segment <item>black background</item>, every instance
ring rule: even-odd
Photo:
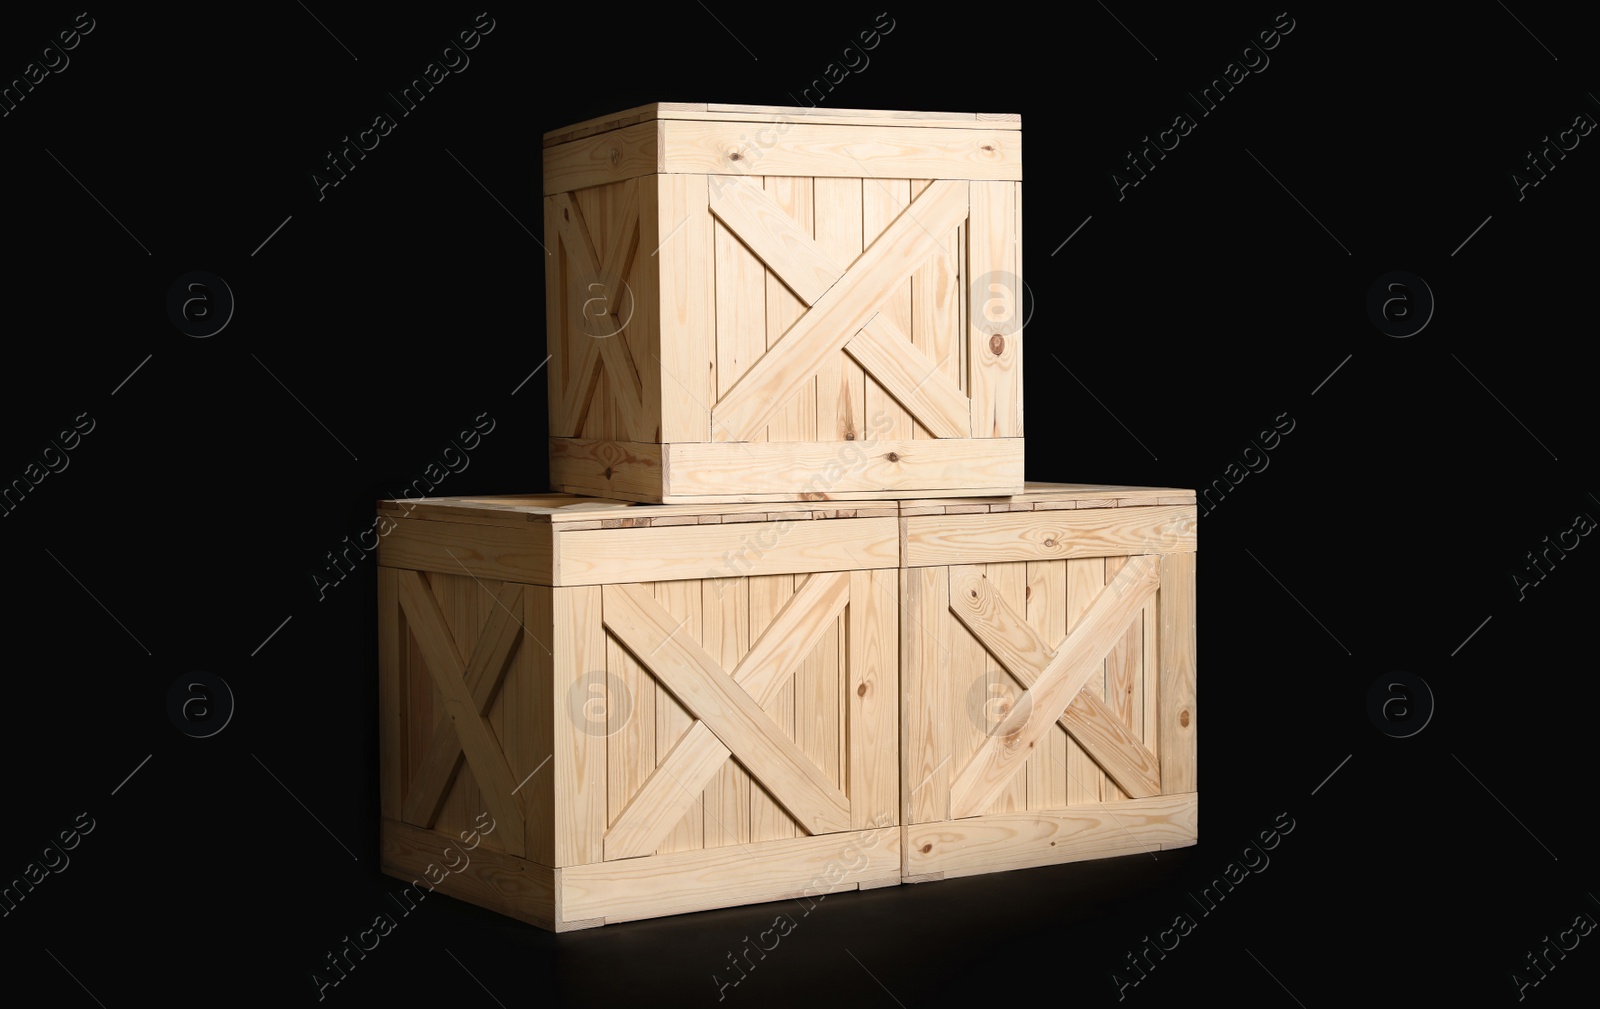
[[[1199,924],[1125,999],[1154,1005],[1214,996],[1257,1005],[1338,1005],[1369,995],[1514,1003],[1523,954],[1600,907],[1592,850],[1593,588],[1600,550],[1584,539],[1520,600],[1512,575],[1581,513],[1600,515],[1592,456],[1593,221],[1600,137],[1585,139],[1520,199],[1510,173],[1579,115],[1600,116],[1592,46],[1567,8],[1492,2],[1412,15],[1388,4],[1289,9],[1295,28],[1208,118],[1188,100],[1277,19],[1280,8],[1159,10],[1085,3],[1044,21],[1005,6],[888,10],[895,26],[826,100],[839,107],[1022,113],[1026,160],[1025,275],[1033,297],[1024,376],[1031,480],[1206,487],[1281,413],[1295,428],[1204,520],[1199,582],[1204,823],[1200,845],[1180,851],[840,896],[819,905],[724,1001],[902,1005],[1028,997],[1114,1003],[1126,953],[1186,912]],[[0,480],[21,479],[54,434],[87,412],[96,426],[0,523],[7,562],[5,796],[0,876],[9,881],[84,810],[95,820],[67,865],[0,921],[6,977],[30,979],[56,1005],[127,1005],[147,991],[174,1005],[315,1003],[324,954],[392,908],[377,862],[375,577],[371,560],[320,598],[311,575],[481,412],[497,425],[440,494],[517,493],[547,488],[545,374],[512,393],[542,360],[541,133],[655,100],[790,105],[878,16],[878,8],[738,6],[724,2],[649,8],[490,9],[496,25],[454,75],[321,200],[310,175],[478,15],[466,6],[355,9],[171,5],[158,15],[94,9],[95,30],[0,123],[4,146],[7,315]],[[746,907],[557,936],[437,895],[400,923],[325,999],[491,1005],[717,1002],[727,957],[785,906]],[[164,310],[169,287],[191,269],[220,275],[238,302],[228,327],[206,340],[180,334]],[[168,686],[198,669],[226,678],[237,708],[219,735],[189,739],[167,717]],[[1423,277],[1438,305],[1425,331],[1399,340],[1367,317],[1368,287],[1390,269]],[[1437,708],[1416,736],[1390,739],[1368,718],[1368,687],[1400,669],[1426,678]],[[1296,823],[1264,868],[1205,918],[1189,898],[1284,812]],[[0,75],[16,78],[78,11],[44,4],[7,20]],[[1600,980],[1600,938],[1586,939],[1527,998],[1560,1005]],[[1200,125],[1119,200],[1125,153],[1183,111]]]

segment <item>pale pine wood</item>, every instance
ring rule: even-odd
[[[949,765],[954,753],[951,718],[960,716],[952,704],[950,652],[941,637],[947,622],[948,585],[943,568],[900,569],[902,619],[900,625],[904,708],[902,718],[902,792],[904,799],[904,824],[948,819]]]
[[[1161,621],[1158,741],[1163,792],[1196,790],[1196,754],[1197,742],[1195,614],[1195,556],[1191,553],[1160,558],[1160,605]]]
[[[661,438],[664,442],[708,440],[710,425],[710,404],[717,398],[710,365],[715,359],[713,344],[714,307],[711,288],[706,282],[711,264],[714,223],[708,211],[708,184],[704,175],[672,175],[658,179],[653,252],[645,261],[657,263],[659,298],[659,346],[661,421]]]
[[[1136,685],[1142,679],[1141,658],[1143,631],[1142,614],[1134,621],[1123,638],[1108,654],[1106,662],[1106,700],[1110,716],[1128,730],[1133,739],[1138,740],[1139,736],[1133,732],[1136,723],[1135,702]],[[1108,583],[1126,565],[1127,557],[1106,558],[1105,570]],[[1115,782],[1117,775],[1112,775],[1106,794],[1107,800],[1127,799],[1130,795]],[[1156,792],[1160,790],[1158,776]],[[1142,721],[1142,711],[1137,718]]]
[[[893,629],[896,616],[895,571],[858,571],[851,574],[848,642],[849,650],[845,697],[848,708],[848,784],[851,826],[856,829],[900,823],[898,806],[897,713],[899,702],[898,641]]]
[[[1027,562],[1028,591],[1025,616],[1029,627],[1045,642],[1060,642],[1066,635],[1066,561]],[[1067,805],[1067,757],[1069,740],[1063,725],[1046,732],[1046,740],[1035,750],[1043,750],[1043,760],[1037,752],[1029,761],[1036,764],[1036,777],[1029,782],[1029,809],[1058,809]]]
[[[853,570],[858,568],[894,566],[898,558],[898,531],[896,519],[884,517],[787,523],[757,522],[713,526],[681,526],[660,528],[583,530],[556,534],[558,559],[556,579],[560,585],[687,578],[710,578],[785,573]]]
[[[658,582],[652,587],[658,603],[675,618],[683,622],[678,632],[697,642],[702,642],[703,617],[701,612],[702,596],[698,581]],[[661,775],[661,767],[671,751],[696,721],[668,691],[658,691],[656,699],[656,769],[652,774],[652,780]],[[690,808],[683,811],[676,823],[667,833],[656,850],[663,853],[682,850],[695,850],[704,847],[703,813],[698,805],[702,789],[693,791]]]
[[[673,634],[673,621],[647,596],[631,585],[603,587],[604,620],[608,630],[624,641],[636,655],[647,655],[656,675],[779,800],[803,828],[812,833],[843,829],[849,826],[849,800],[809,762],[792,742],[780,734],[750,696],[733,684],[720,665],[699,646]]]
[[[719,401],[731,391],[739,381],[767,352],[766,334],[765,271],[761,261],[732,230],[720,222],[715,226],[714,271],[716,351],[716,390]],[[727,440],[761,442],[766,440],[765,415],[760,424],[753,425],[736,439],[726,422],[712,409],[712,437]]]
[[[1084,689],[1069,705],[1060,718],[1061,723],[1089,757],[1103,770],[1108,779],[1102,791],[1105,801],[1113,801],[1130,797],[1143,798],[1163,793],[1157,757],[1150,752],[1104,701]]]
[[[1104,557],[1072,558],[1067,561],[1067,618],[1069,635],[1083,621],[1094,601],[1104,594],[1106,582]],[[1084,741],[1073,736],[1069,729],[1068,762],[1068,805],[1100,802],[1106,798],[1107,778],[1084,745]],[[1090,694],[1103,698],[1105,686],[1105,665],[1102,657],[1097,659],[1081,694]]]
[[[566,720],[565,696],[557,697],[555,649],[556,618],[553,588],[541,586],[524,586],[522,622],[529,633],[516,654],[517,674],[526,680],[526,688],[518,694],[518,715],[525,727],[516,733],[524,738],[518,767],[518,792],[525,804],[527,829],[526,854],[529,859],[550,867],[559,864],[556,839],[561,827],[556,805],[557,718]]]
[[[966,216],[966,189],[961,183],[941,181],[930,188],[878,237],[839,281],[818,299],[810,312],[726,394],[713,407],[714,437],[749,441],[776,407],[805,379],[815,374],[825,357],[838,351],[879,309],[882,303],[931,255],[942,252],[928,235],[946,232]]]
[[[696,499],[758,501],[788,500],[796,496],[809,500],[879,497],[894,499],[905,494],[968,494],[975,485],[1002,491],[1022,473],[1024,449],[1022,440],[870,440],[838,443],[678,444],[667,446],[669,475],[666,496],[670,503],[693,503]],[[762,493],[759,488],[778,486],[794,488],[784,494]],[[622,490],[609,491],[619,497]]]
[[[769,662],[755,653],[768,639],[767,632],[784,607],[794,597],[796,577],[789,574],[749,578],[749,611],[750,631],[757,643],[740,662],[740,668],[782,670],[788,663],[782,659]],[[804,749],[803,741],[796,731],[796,675],[791,670],[771,675],[775,687],[764,691],[735,677],[737,683],[759,701],[763,710],[776,726]],[[795,837],[800,833],[780,804],[758,783],[751,788],[751,842]]]
[[[910,333],[914,346],[937,367],[946,384],[965,399],[967,386],[964,352],[965,321],[962,315],[963,298],[961,281],[964,255],[964,224],[945,238],[946,255],[932,257],[912,275],[912,319]],[[970,436],[971,413],[969,400],[962,411],[964,432],[961,437]],[[923,180],[912,184],[912,197],[920,196],[932,180]]]
[[[941,515],[917,515],[906,518],[906,554],[902,562],[910,566],[1021,561],[1190,552],[1195,551],[1197,510],[1190,506],[1143,506],[1126,508]]]
[[[1016,709],[1027,687],[1011,674],[1006,665],[996,660],[992,653],[986,656],[990,702],[1001,702],[991,711],[1000,718],[989,722],[991,731],[998,729],[1006,716]],[[1020,563],[988,564],[985,574],[990,591],[1015,615],[1025,610],[1025,565]],[[1027,808],[1027,782],[1035,757],[1043,755],[1033,752],[1026,756],[1021,773],[1015,774],[1005,781],[986,811],[990,813],[1020,812]],[[1048,713],[1040,712],[1040,717],[1048,721]],[[1035,746],[1034,752],[1048,747]]]
[[[602,921],[576,922],[563,927],[556,912],[555,878],[558,870],[487,848],[483,842],[474,850],[463,851],[461,838],[384,818],[381,824],[380,870],[424,895],[421,901],[411,896],[417,907],[427,907],[427,896],[437,892],[481,906],[548,930],[563,931],[570,928],[602,925]],[[457,872],[446,868],[449,863],[461,865],[464,858],[470,860]],[[502,828],[497,822],[495,832],[484,836],[484,841],[499,834]],[[385,912],[396,918],[393,907]]]
[[[725,669],[734,668],[750,648],[749,603],[749,578],[702,580],[705,626],[704,647]],[[705,835],[707,847],[749,843],[751,794],[755,786],[748,772],[735,761],[726,759],[704,792]]]
[[[981,300],[969,308],[969,356],[972,374],[971,394],[973,435],[978,438],[1014,437],[1020,434],[1018,416],[1020,332],[1003,333],[990,326],[985,311],[989,298],[1006,296],[988,291],[974,291],[972,296]],[[1006,183],[975,182],[970,185],[969,259],[972,283],[976,283],[991,274],[1007,277],[1020,276],[1016,257],[1015,214],[1015,186]],[[1022,290],[1010,291],[1011,311],[1021,312]]]
[[[1195,792],[1082,806],[1048,812],[1034,811],[914,825],[905,829],[905,861],[907,874],[915,876],[941,875],[950,878],[1074,861],[1137,854],[1193,845],[1197,839],[1198,798]]]
[[[860,366],[840,351],[823,357],[816,373],[818,426],[818,442],[852,441],[864,437],[867,431],[865,409],[865,373]],[[843,264],[853,263],[863,250],[863,182],[858,179],[813,179],[815,217],[814,230],[818,250],[834,261]]]
[[[776,442],[813,442],[817,441],[816,420],[815,378],[802,384],[782,409],[776,412],[769,423],[768,440]],[[795,225],[797,237],[809,245],[813,226],[813,202],[812,179],[768,176],[761,181],[775,208]],[[766,278],[767,323],[766,342],[768,349],[776,345],[785,333],[807,310],[808,303],[797,296],[768,267]]]
[[[1129,566],[1091,606],[1038,677],[1028,693],[1029,703],[1019,704],[988,737],[978,753],[957,776],[951,788],[951,813],[956,819],[983,812],[1017,771],[1039,737],[1054,723],[1043,717],[1030,719],[1030,708],[1037,707],[1040,712],[1062,711],[1100,669],[1100,662],[1160,581],[1154,572]]]
[[[910,180],[906,179],[885,179],[875,174],[863,180],[863,233],[870,247],[911,204]],[[910,414],[884,387],[884,378],[873,371],[860,356],[852,354],[864,367],[867,374],[865,408],[869,422],[880,428],[878,436],[893,440],[908,440],[916,437],[915,424]],[[878,335],[893,334],[898,343],[890,348],[891,355],[902,347],[913,353],[907,334],[911,331],[910,302],[910,275],[906,279],[890,287],[881,299],[875,319],[883,319],[885,324]],[[934,251],[935,258],[945,251],[940,248]]]
[[[901,178],[1021,180],[1021,134],[990,127],[956,130],[922,127],[900,127],[891,134],[867,134],[858,127],[805,124],[791,125],[780,142],[762,151],[740,135],[748,136],[748,127],[738,123],[667,121],[660,122],[660,165],[663,172],[844,177],[872,175]],[[594,154],[567,153],[559,168],[564,175],[587,171],[589,178],[601,177]],[[602,177],[608,182],[643,158],[629,159],[619,145],[624,166]]]
[[[646,121],[676,119],[763,124],[806,122],[822,124],[891,127],[913,126],[970,129],[977,123],[991,129],[1020,130],[1021,116],[1014,113],[975,113],[851,109],[831,107],[780,106],[704,103],[662,103],[649,104],[546,132],[543,138],[543,146],[549,148],[572,140],[607,132]]]
[[[377,575],[378,657],[380,813],[391,820],[400,818],[404,784],[404,677],[403,658],[405,643],[398,598],[397,575],[395,569],[380,567]]]
[[[377,553],[378,564],[392,568],[440,573],[453,576],[473,575],[477,577],[550,585],[553,560],[550,531],[547,526],[534,525],[530,528],[507,529],[481,525],[399,518],[393,520],[394,529],[380,538]]]
[[[544,153],[543,194],[548,196],[650,175],[661,171],[660,123],[643,122],[632,126],[545,149]],[[694,169],[679,168],[685,173]]]
[[[860,882],[879,882],[898,871],[900,860],[900,829],[892,826],[870,830],[723,847],[563,869],[559,878],[565,914],[580,920],[601,918],[608,923],[764,901],[811,898],[857,888]]]
[[[570,700],[573,684],[581,682],[589,671],[605,671],[607,645],[601,622],[601,595],[599,587],[556,588],[551,594],[554,620],[552,642],[554,678],[552,684],[554,755],[550,767],[556,806],[555,858],[557,867],[601,861],[604,856],[602,844],[607,822],[607,757],[605,736],[583,731],[574,720]]]
[[[843,348],[859,362],[867,373],[907,411],[925,426],[923,437],[965,438],[971,435],[970,402],[940,371],[938,364],[919,351],[902,332],[898,332],[885,314],[881,313],[870,321]],[[873,410],[873,399],[869,394],[868,409]],[[908,437],[902,430],[897,437]]]
[[[516,784],[489,724],[480,711],[467,686],[461,654],[450,635],[436,597],[417,571],[402,571],[397,574],[398,598],[407,620],[418,641],[475,778],[482,784],[484,800],[497,821],[506,824],[506,833],[502,839],[511,854],[523,854],[525,827],[522,806],[512,792]]]
[[[615,498],[645,498],[661,496],[661,488],[667,485],[663,460],[664,445],[636,442],[624,442],[596,439],[556,437],[549,440],[551,481],[579,493]],[[702,426],[709,423],[709,411],[700,420]]]
[[[796,222],[772,194],[763,190],[760,183],[733,177],[715,177],[709,182],[709,207],[711,212],[742,242],[808,307],[816,303],[823,293],[844,275],[844,268],[823,252],[813,239],[809,229]]]

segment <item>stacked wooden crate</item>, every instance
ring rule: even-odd
[[[1196,834],[1192,491],[1024,484],[1022,470],[1020,121],[1006,116],[656,104],[547,134],[544,177],[551,494],[381,502],[379,557],[383,859],[385,872],[558,931],[644,917],[1192,844]]]

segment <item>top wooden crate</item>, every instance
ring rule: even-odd
[[[1023,488],[1020,116],[658,103],[545,135],[544,191],[552,486],[559,491],[643,502],[747,502],[1016,494]]]

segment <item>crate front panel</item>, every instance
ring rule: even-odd
[[[888,826],[898,823],[896,586],[893,570],[865,570],[615,584],[555,589],[556,625],[576,628],[570,653],[558,642],[556,696],[570,699],[557,727],[556,780],[558,865],[574,865]]]
[[[1193,843],[1197,810],[1194,636],[1194,554],[1191,547],[1164,553],[1123,553],[1047,558],[1046,553],[1075,551],[1053,539],[1035,546],[1040,559],[907,567],[902,571],[905,728],[903,758],[907,878],[953,875]]]

